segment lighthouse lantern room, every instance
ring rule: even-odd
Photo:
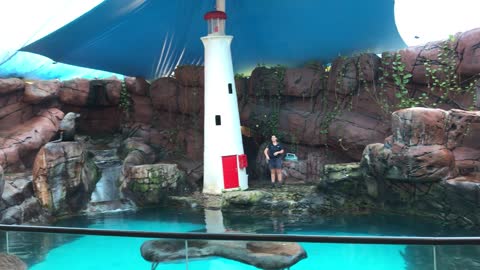
[[[205,67],[204,138],[204,180],[203,193],[212,194],[219,194],[225,191],[236,190],[244,190],[248,188],[248,176],[246,172],[247,160],[243,147],[239,113],[230,46],[233,37],[225,35],[225,23],[227,16],[225,12],[218,10],[207,12],[204,17],[208,24],[208,35],[201,38],[205,51]]]

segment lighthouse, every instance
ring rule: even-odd
[[[244,190],[248,188],[247,161],[243,146],[237,97],[234,76],[230,47],[233,37],[225,34],[225,23],[227,16],[225,12],[220,10],[217,2],[217,10],[206,13],[204,17],[208,25],[208,35],[201,38],[205,49],[205,64],[204,74],[205,78],[204,127],[204,172],[203,193],[212,194],[219,194],[225,191],[238,190]]]

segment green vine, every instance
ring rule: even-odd
[[[407,87],[413,76],[406,68],[405,64],[402,60],[400,53],[386,53],[382,56],[381,61],[379,83],[380,87],[382,90],[378,96],[380,98],[375,101],[379,102],[383,112],[388,115],[394,110],[423,105],[425,99],[428,99],[427,95],[423,92],[418,98],[412,95]],[[396,99],[393,104],[389,104],[386,92],[387,91],[386,84],[386,80],[392,81],[394,89],[394,98]]]
[[[127,120],[130,116],[130,114],[132,107],[131,97],[130,94],[127,89],[126,84],[124,79],[121,84],[120,98],[119,102],[119,106],[122,111],[126,116]]]
[[[341,57],[341,66],[338,73],[336,75],[334,96],[335,100],[335,104],[333,108],[329,110],[327,91],[323,91],[324,93],[321,98],[322,102],[322,108],[324,108],[323,117],[319,125],[320,134],[328,134],[328,130],[331,124],[339,115],[345,111],[350,111],[353,106],[353,100],[352,98],[354,94],[356,89],[352,89],[347,93],[342,95],[338,95],[338,93],[343,93],[342,89],[344,88],[344,79],[350,63],[348,62],[346,57]]]
[[[467,108],[461,108],[473,110],[477,99],[476,88],[476,84],[478,81],[478,75],[462,80],[457,73],[457,65],[459,58],[455,48],[456,40],[455,36],[450,36],[449,39],[441,43],[438,51],[440,51],[436,60],[425,59],[424,62],[428,89],[439,97],[431,104],[434,108],[440,104],[446,104],[452,101],[451,100],[452,96],[462,95],[467,94],[472,95],[473,99],[472,105]]]
[[[441,43],[438,48],[439,52],[435,60],[425,58],[421,60],[425,68],[425,73],[428,92],[420,92],[414,89],[410,91],[407,87],[413,77],[411,73],[406,70],[406,65],[402,61],[400,53],[385,53],[381,60],[379,83],[380,91],[371,91],[375,96],[374,100],[381,106],[383,111],[388,115],[394,110],[418,106],[435,108],[443,104],[449,104],[456,108],[472,110],[478,98],[476,92],[476,85],[479,79],[479,75],[463,79],[459,77],[457,70],[457,65],[459,61],[459,57],[455,49],[456,39],[453,35],[449,39]],[[455,96],[460,96],[465,94],[473,96],[473,102],[468,108],[464,108],[459,104],[453,104]],[[387,88],[385,87],[388,81],[392,81],[394,86],[395,91],[394,96],[395,100],[388,102],[386,95]]]
[[[390,113],[391,113],[390,109],[390,105],[387,101],[386,95],[386,91],[384,87],[385,81],[384,77],[381,76],[378,80],[380,87],[377,87],[376,74],[375,70],[373,70],[374,66],[372,66],[372,83],[367,82],[366,76],[367,76],[364,72],[365,67],[362,67],[360,59],[357,63],[359,87],[365,91],[375,103],[379,105],[382,115],[385,118],[389,117]],[[384,74],[384,71],[382,65],[380,65],[379,70],[380,70],[379,74]],[[361,55],[360,54],[359,60]]]
[[[262,68],[268,76],[264,76],[255,90],[255,96],[259,104],[264,106],[268,105],[271,110],[267,113],[253,112],[251,118],[253,122],[253,131],[258,135],[265,138],[275,134],[279,137],[285,136],[279,133],[279,122],[280,106],[282,102],[282,94],[285,87],[284,78],[285,80],[286,67],[278,65],[270,67],[259,65],[258,67]]]

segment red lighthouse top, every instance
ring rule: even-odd
[[[226,13],[221,11],[210,11],[204,15],[204,19],[207,21],[208,25],[208,35],[225,35],[225,24],[227,17]]]
[[[210,11],[205,14],[204,17],[205,20],[218,19],[226,20],[227,18],[227,16],[225,12],[219,11]]]

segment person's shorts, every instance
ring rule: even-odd
[[[273,158],[269,160],[268,165],[269,163],[269,168],[272,169],[281,169],[282,161],[280,158]]]

